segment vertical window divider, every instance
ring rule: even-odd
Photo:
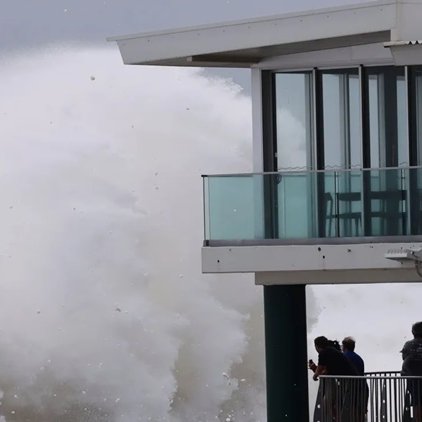
[[[370,154],[369,123],[369,116],[368,93],[368,84],[366,80],[366,73],[363,65],[359,65],[359,72],[360,92],[361,112],[360,114],[361,118],[361,211],[362,231],[362,235],[366,236],[370,234],[369,230],[370,226],[369,211],[368,209],[370,205],[368,202],[368,183],[370,183],[370,172],[368,177],[364,169],[370,167]]]
[[[318,155],[317,148],[317,126],[318,128],[317,119],[317,70],[315,67],[312,71],[312,128],[313,134],[312,138],[311,159],[311,166],[312,170],[318,169],[318,163],[317,159]]]
[[[262,109],[264,153],[264,160],[263,167],[264,173],[277,171],[276,153],[275,126],[275,115],[276,111],[274,106],[275,90],[275,80],[274,73],[269,71],[262,71],[261,89],[262,103]],[[276,191],[274,187],[274,175],[263,175],[264,203],[265,238],[278,238],[278,225],[276,208],[277,200]]]
[[[350,168],[351,164],[350,137],[350,111],[349,102],[350,98],[349,91],[349,73],[345,73],[340,79],[340,87],[339,91],[340,95],[340,106],[342,109],[341,114],[348,117],[339,123],[342,125],[341,130],[344,140],[342,144],[343,150],[341,155],[343,160],[342,167],[345,168]]]
[[[406,115],[406,120],[405,118],[406,126],[407,152],[407,157],[408,167],[411,163],[410,156],[411,158],[411,152],[410,119],[410,107],[409,92],[410,94],[409,69],[406,65],[404,69],[405,83],[405,92],[406,102],[405,100],[406,107],[405,111]],[[404,181],[404,186],[406,194],[405,208],[406,214],[405,229],[405,233],[402,235],[407,235],[411,234],[411,205],[410,196],[411,192],[410,185],[410,171],[408,168],[402,175],[402,184]]]
[[[338,173],[339,173],[336,169],[334,172],[334,197],[335,207],[336,225],[335,223],[336,231],[336,237],[340,237],[340,219],[339,200],[339,196],[338,177]]]
[[[419,166],[417,138],[417,103],[416,74],[414,66],[410,67],[406,67],[407,85],[407,96],[408,116],[407,120],[408,128],[408,139],[409,161],[409,167]],[[409,218],[409,234],[413,235],[418,234],[419,223],[418,220],[419,198],[418,187],[418,174],[419,170],[415,169],[408,169],[408,189],[409,197],[407,202]]]
[[[325,184],[324,159],[324,130],[323,109],[322,86],[322,76],[320,71],[316,67],[313,70],[314,79],[315,105],[314,107],[315,111],[315,155],[316,185],[316,196],[317,210],[316,215],[318,231],[318,237],[326,237],[326,226],[325,215],[326,211],[324,202]]]
[[[310,198],[310,204],[308,207],[308,222],[311,222],[308,226],[308,237],[315,237],[315,227],[317,227],[316,222],[314,220],[316,213],[314,209],[315,196],[314,184],[312,174],[314,168],[314,159],[315,153],[314,149],[315,141],[314,143],[315,135],[315,80],[313,72],[309,72],[307,82],[307,88],[306,90],[309,96],[309,100],[307,103],[307,115],[309,131],[309,136],[307,136],[306,155],[307,155],[306,166],[307,193]]]
[[[319,206],[320,200],[318,195],[319,191],[318,187],[319,181],[318,173],[316,171],[318,168],[318,163],[317,159],[318,155],[317,146],[317,129],[318,125],[317,120],[317,70],[315,67],[312,71],[312,119],[311,162],[311,171],[314,172],[315,176],[312,181],[313,189],[313,198],[315,199],[312,203],[313,208],[312,213],[314,221],[313,222],[312,227],[317,228],[316,233],[314,230],[314,236],[320,236],[319,213]]]

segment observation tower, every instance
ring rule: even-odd
[[[306,308],[305,286],[309,284],[420,282],[422,273],[422,0],[386,0],[263,18],[115,37],[125,65],[250,68],[251,72],[253,139],[253,174],[204,175],[204,242],[202,248],[202,269],[204,273],[254,273],[256,285],[263,286],[264,296],[266,349],[267,411],[269,422],[309,420],[308,396]]]

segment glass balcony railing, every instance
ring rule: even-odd
[[[293,239],[380,236],[405,236],[422,234],[422,167],[409,167],[407,168],[392,168],[337,171],[339,170],[227,175],[203,176],[204,190],[205,240],[238,240]]]

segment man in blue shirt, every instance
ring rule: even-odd
[[[351,401],[352,420],[358,422],[362,422],[366,420],[367,406],[369,395],[368,385],[364,379],[355,379],[352,383],[353,387],[352,388],[353,393]],[[356,370],[357,375],[362,376],[364,375],[365,368],[363,359],[354,351],[356,343],[353,337],[347,336],[342,341],[342,352]]]
[[[342,349],[343,353],[352,364],[356,370],[357,374],[363,376],[364,374],[364,362],[362,358],[354,351],[356,342],[355,342],[354,338],[349,336],[344,338],[342,342]]]

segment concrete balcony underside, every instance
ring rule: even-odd
[[[394,255],[398,255],[407,250],[417,250],[422,248],[422,236],[396,236],[392,237],[370,237],[329,239],[325,238],[318,239],[270,240],[263,240],[207,241],[202,249],[202,269],[204,273],[255,273],[255,284],[271,285],[280,284],[321,284],[332,283],[417,282],[422,280],[416,269],[416,261],[408,259],[390,259]]]

